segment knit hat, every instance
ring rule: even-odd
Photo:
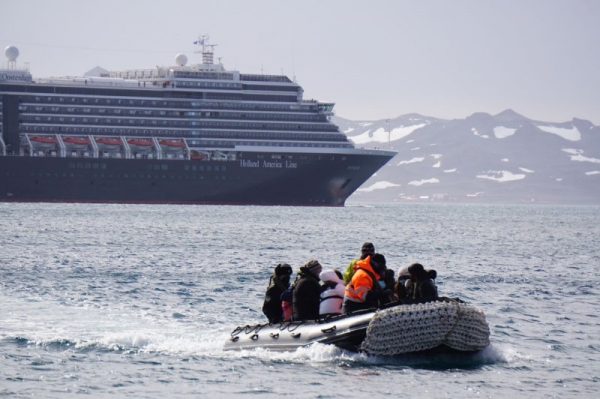
[[[305,269],[309,271],[313,274],[318,277],[322,270],[322,265],[316,260],[311,260],[304,265]]]
[[[336,270],[325,270],[321,272],[319,276],[321,281],[326,282],[340,283],[343,284],[343,280],[341,279],[344,277],[340,277],[337,273],[340,273]]]

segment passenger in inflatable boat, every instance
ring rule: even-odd
[[[319,283],[319,275],[322,270],[321,264],[316,260],[312,260],[300,268],[297,279],[294,285],[292,302],[293,304],[293,320],[318,320],[319,314],[321,287]]]
[[[410,274],[408,271],[408,267],[404,267],[399,270],[396,285],[395,283],[394,289],[396,296],[401,303],[407,298],[407,294],[406,285],[410,278]]]
[[[410,276],[409,280],[407,280],[405,285],[406,291],[405,302],[410,303],[422,303],[434,301],[439,299],[437,288],[433,280],[437,277],[437,272],[434,270],[425,270],[423,266],[418,263],[413,263],[407,270]]]
[[[383,279],[379,282],[382,286],[383,290],[381,301],[381,305],[398,301],[398,297],[396,296],[395,285],[395,278],[393,269],[386,268]]]
[[[283,321],[282,302],[281,297],[284,291],[288,289],[290,285],[290,277],[292,273],[292,269],[290,265],[285,263],[281,263],[276,266],[272,275],[270,278],[269,285],[266,291],[262,310],[268,319],[270,323],[277,323]]]
[[[361,248],[361,252],[360,259],[356,259],[352,260],[346,269],[343,275],[343,280],[346,285],[350,282],[355,272],[357,262],[375,254],[375,248],[372,242],[364,242]]]
[[[293,286],[283,292],[281,296],[281,307],[283,315],[283,321],[291,321],[293,316]]]
[[[319,316],[334,315],[338,315],[342,313],[342,308],[345,290],[345,286],[343,282],[341,272],[337,270],[327,270],[320,273],[320,278],[323,284],[320,299]]]
[[[356,265],[356,271],[353,276],[351,281],[346,287],[343,305],[343,313],[350,313],[360,310],[378,307],[383,294],[383,290],[379,283],[386,269],[386,261],[384,256],[376,253],[363,260],[358,261]]]

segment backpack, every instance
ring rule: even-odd
[[[283,316],[283,321],[286,322],[292,321],[293,315],[293,292],[295,288],[300,277],[299,273],[295,279],[293,283],[281,294],[281,305]]]
[[[343,274],[343,283],[347,285],[351,281],[354,274],[356,270],[355,268],[356,264],[359,260],[355,259],[351,261],[349,265],[346,269]]]
[[[281,296],[281,304],[283,315],[283,321],[291,321],[293,316],[293,291],[295,286],[295,282],[294,284],[284,291]]]

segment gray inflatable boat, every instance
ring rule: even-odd
[[[241,350],[261,348],[277,351],[289,351],[316,343],[325,344],[332,344],[347,350],[364,352],[368,354],[386,356],[440,349],[468,352],[479,351],[489,345],[489,327],[482,311],[468,304],[456,301],[440,301],[423,304],[398,305],[382,309],[326,318],[314,321],[298,321],[275,324],[261,324],[235,327],[224,346],[224,350]]]

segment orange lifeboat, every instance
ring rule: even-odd
[[[160,145],[169,147],[180,148],[185,148],[185,144],[182,140],[164,139],[159,141]]]
[[[89,145],[90,143],[89,138],[85,137],[74,137],[70,136],[68,137],[64,137],[63,139],[64,143],[78,145]]]
[[[154,145],[153,141],[149,139],[130,139],[126,141],[131,145],[143,147],[150,147]]]
[[[121,145],[122,143],[121,139],[112,137],[102,137],[98,138],[95,138],[96,143],[106,145]]]
[[[30,141],[31,141],[44,144],[56,144],[57,140],[55,136],[34,136],[30,137]]]

